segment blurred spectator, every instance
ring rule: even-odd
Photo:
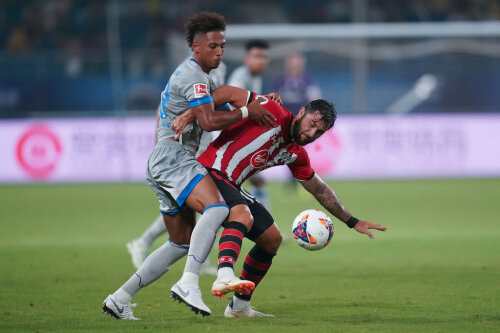
[[[0,2],[0,65],[0,96],[21,96],[7,99],[7,103],[0,102],[0,110],[4,115],[6,109],[21,111],[18,115],[33,111],[107,111],[122,107],[115,101],[123,99],[113,97],[116,92],[133,91],[133,85],[145,83],[161,86],[164,76],[173,69],[170,55],[175,53],[175,43],[168,42],[171,35],[178,37],[183,29],[184,18],[202,10],[216,11],[225,16],[228,24],[267,23],[347,23],[363,19],[369,22],[475,21],[500,20],[500,2],[496,0],[438,0],[432,1],[410,0],[405,1],[369,0],[358,2],[367,7],[360,9],[363,15],[356,15],[352,0],[319,0],[315,1],[287,0],[268,1],[260,0],[234,2],[223,0],[208,2],[200,0],[144,0],[8,0]],[[454,74],[469,69],[467,81],[485,92],[489,86],[497,86],[497,58],[487,55],[479,59],[484,52],[479,50],[467,56],[452,74],[447,82],[454,82]],[[317,72],[312,66],[308,69],[328,92],[350,91],[349,67],[323,69]],[[391,79],[398,81],[395,88],[368,81],[373,86],[391,92],[386,99],[391,99],[410,77],[404,72],[390,71]],[[473,105],[475,110],[498,110],[498,102],[489,99],[483,103]],[[94,89],[93,98],[74,103],[77,93]],[[375,112],[382,112],[387,101],[377,98],[377,103],[370,104]],[[430,67],[435,63],[433,59],[422,58],[423,67]],[[131,100],[143,101],[149,99],[139,93],[131,96]],[[383,62],[370,63],[370,73],[376,73],[376,66],[383,66]],[[442,99],[441,109],[451,110],[449,101]],[[349,98],[346,97],[343,103],[344,109],[349,109]],[[375,94],[379,93],[371,85],[368,92]],[[489,38],[484,42],[493,44],[498,40]],[[120,46],[119,50],[109,48],[116,43]],[[287,96],[284,101],[291,102],[294,96]],[[455,63],[444,60],[448,68]],[[326,71],[335,72],[335,77],[327,75]],[[296,112],[295,107],[288,105],[289,111]],[[279,69],[271,68],[269,72],[278,73]],[[487,53],[496,48],[486,46]],[[400,64],[404,65],[408,60],[402,58]],[[129,103],[138,107],[144,103]],[[46,88],[51,94],[41,93]],[[332,85],[332,81],[338,82],[338,86]],[[262,91],[258,86],[252,90]]]
[[[13,28],[9,36],[8,35],[7,46],[7,50],[13,52],[20,52],[28,50],[29,40],[27,33],[23,26],[20,25]]]
[[[260,94],[263,93],[262,88],[262,74],[266,69],[269,63],[269,57],[268,52],[269,46],[267,42],[260,40],[252,40],[246,44],[246,55],[244,60],[244,64],[234,70],[229,77],[227,84],[231,86],[234,86],[252,91]]]
[[[321,98],[321,91],[319,87],[310,76],[305,73],[306,63],[305,57],[300,53],[291,53],[285,60],[284,75],[280,77],[275,81],[274,90],[280,94],[285,108],[295,115],[299,112],[300,108],[313,100]]]

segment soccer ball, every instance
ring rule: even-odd
[[[327,246],[330,242],[333,236],[334,232],[333,224],[328,215],[316,209],[309,209],[311,210],[306,210],[297,215],[292,226],[292,233],[294,238],[299,245],[304,248],[312,251],[319,250]]]

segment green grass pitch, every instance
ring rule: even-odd
[[[197,316],[169,298],[169,291],[182,272],[184,260],[176,264],[169,273],[137,294],[133,301],[140,303],[134,312],[142,320],[137,322],[119,321],[103,315],[101,311],[101,301],[122,284],[134,272],[124,243],[141,234],[158,213],[154,193],[144,184],[0,186],[0,332],[78,332],[82,331],[213,332],[500,332],[500,179],[470,179],[465,180],[357,181],[330,182],[338,195],[355,216],[384,224],[390,228],[385,233],[377,232],[374,241],[350,229],[335,219],[335,233],[332,243],[325,249],[315,252],[306,251],[292,241],[284,242],[270,271],[255,293],[252,303],[258,310],[274,314],[277,318],[225,319],[222,315],[228,300],[219,300],[209,295],[213,277],[202,277],[200,281],[206,303],[212,310],[212,317]],[[274,216],[283,233],[289,235],[293,217],[302,210],[321,207],[303,190],[296,191],[282,183],[269,184]],[[243,254],[250,249],[250,242],[245,240]],[[243,260],[241,256],[237,266],[238,273]],[[154,246],[166,240],[164,235]]]

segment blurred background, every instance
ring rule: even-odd
[[[2,294],[0,298],[0,332],[84,331],[219,332],[228,326],[221,317],[227,303],[207,296],[213,277],[201,277],[200,283],[213,317],[201,320],[168,299],[170,288],[181,274],[184,264],[178,262],[166,276],[133,298],[139,305],[133,312],[144,321],[118,324],[101,314],[99,302],[128,278],[134,269],[124,244],[140,236],[158,214],[158,200],[145,182],[146,162],[155,142],[156,106],[172,72],[190,53],[183,38],[183,25],[189,17],[202,10],[217,11],[227,20],[224,80],[229,83],[231,73],[243,64],[246,43],[256,37],[269,42],[269,63],[262,75],[262,92],[273,91],[284,82],[291,82],[281,95],[287,104],[308,91],[306,99],[322,97],[333,102],[339,115],[334,128],[306,147],[314,169],[333,188],[354,216],[389,226],[372,241],[335,221],[335,235],[327,250],[307,252],[291,241],[284,241],[271,269],[251,302],[261,311],[277,315],[269,321],[233,321],[230,326],[239,332],[362,332],[499,332],[500,311],[500,226],[498,204],[500,200],[500,8],[499,0],[204,0],[0,0],[0,263]],[[306,190],[292,182],[286,166],[264,170],[271,212],[286,239],[291,239],[291,223],[300,211],[313,208],[325,210]],[[166,241],[166,235],[153,244],[151,249]],[[253,246],[245,240],[243,254]],[[283,79],[293,71],[296,79]],[[244,260],[238,260],[237,273]]]
[[[127,161],[145,159],[151,148],[154,129],[146,119],[152,119],[162,91],[172,71],[190,53],[183,38],[183,25],[188,17],[201,10],[215,11],[225,16],[227,23],[227,44],[224,60],[226,68],[225,78],[244,61],[246,42],[255,37],[265,40],[270,44],[268,69],[263,73],[263,92],[274,91],[278,78],[284,74],[286,57],[294,52],[303,55],[304,70],[316,86],[321,96],[334,102],[340,116],[337,134],[327,145],[355,153],[352,159],[360,159],[359,153],[371,150],[365,161],[382,152],[389,157],[396,147],[415,147],[391,158],[399,160],[425,152],[421,162],[424,168],[431,158],[454,155],[451,159],[435,161],[436,165],[461,163],[465,168],[476,159],[499,152],[497,147],[480,144],[497,138],[484,136],[498,128],[500,73],[500,3],[494,0],[390,1],[386,0],[240,1],[236,7],[230,1],[164,1],[7,0],[0,3],[0,113],[2,138],[12,147],[1,152],[13,160],[11,168],[5,165],[0,181],[7,182],[47,179],[58,166],[53,163],[57,156],[73,152],[72,170],[85,169],[82,154],[99,149],[108,155],[107,160],[88,157],[89,163],[130,164],[121,160],[109,162],[110,153],[123,154],[128,148],[120,143],[127,142],[145,155],[127,155]],[[420,169],[395,176],[495,176],[500,174],[500,161],[485,168],[474,165],[472,170],[454,170],[426,173]],[[371,121],[363,123],[370,116],[382,117],[389,114],[429,115],[446,114],[454,118],[441,118],[442,127],[424,118],[407,118],[395,124],[380,117],[378,125]],[[368,171],[353,172],[350,162],[338,162],[352,173],[333,172],[331,176],[348,177],[392,176],[392,171],[381,175]],[[129,169],[109,172],[120,175],[119,180],[140,180]],[[472,115],[479,115],[487,129],[478,125],[470,130]],[[43,130],[29,128],[34,120],[45,121]],[[418,130],[408,132],[407,127],[415,125],[415,119],[425,124]],[[360,115],[351,127],[347,125],[351,115]],[[77,117],[77,123],[52,124]],[[92,148],[95,142],[108,142],[104,147]],[[54,180],[79,180],[68,175]],[[416,161],[406,159],[405,166],[413,166]],[[117,130],[111,134],[105,122]],[[141,126],[146,129],[140,134],[136,129]],[[381,161],[381,168],[386,167],[388,161]],[[108,174],[93,179],[107,179]],[[137,172],[145,165],[142,160]]]
[[[172,71],[189,52],[182,37],[183,25],[189,16],[201,10],[215,11],[225,16],[228,24],[228,42],[225,58],[229,72],[243,62],[245,35],[231,38],[231,24],[273,24],[348,23],[429,22],[450,23],[467,21],[479,24],[483,21],[495,21],[500,19],[500,3],[494,0],[389,1],[385,0],[241,1],[238,6],[229,5],[231,1],[193,1],[171,0],[123,1],[43,0],[35,1],[7,0],[0,3],[0,74],[0,117],[61,116],[119,114],[135,112],[152,112],[159,100],[159,95]],[[345,26],[338,27],[338,36],[322,40],[296,37],[296,31],[289,31],[290,35],[270,40],[271,64],[265,74],[265,91],[271,90],[273,78],[283,72],[283,58],[292,51],[303,51],[307,59],[307,72],[316,79],[325,96],[333,96],[340,113],[383,113],[425,74],[432,74],[437,80],[435,90],[425,102],[415,107],[411,112],[494,112],[500,110],[500,100],[495,93],[500,85],[500,50],[498,25],[492,26],[496,33],[461,29],[459,24],[454,34],[440,36],[438,27],[430,34],[417,26],[407,30],[407,35],[397,35],[398,29],[385,28],[384,37],[362,36],[350,39]],[[265,30],[272,36],[273,30]]]

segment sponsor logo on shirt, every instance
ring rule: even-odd
[[[260,150],[253,155],[250,160],[251,165],[255,168],[260,168],[264,167],[267,163],[269,156],[269,151],[267,150]]]
[[[194,96],[195,98],[199,98],[204,96],[208,94],[207,89],[207,85],[202,83],[197,83],[193,85],[194,89]]]

